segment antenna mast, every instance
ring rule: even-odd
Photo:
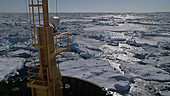
[[[54,32],[53,27],[52,28],[49,24],[49,15],[48,4],[48,0],[28,0],[29,4],[30,23],[32,27],[33,27],[31,31],[32,35],[32,43],[34,48],[38,48],[39,50],[39,62],[35,62],[29,65],[28,68],[29,81],[27,84],[28,87],[31,87],[32,92],[32,96],[62,96],[62,77],[59,69],[59,65],[56,62],[56,55],[57,55],[62,52],[69,48],[69,33],[67,32],[62,33],[60,32]],[[59,45],[58,46],[59,37],[61,40],[61,36],[63,39],[67,39],[67,42],[63,42],[63,44]]]
[[[56,0],[56,16],[60,16],[58,14],[58,1]]]

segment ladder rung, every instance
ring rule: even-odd
[[[53,34],[53,36],[57,36],[62,35],[69,34],[69,32],[57,32]]]
[[[43,6],[39,4],[36,4],[32,5],[28,5],[31,7],[39,7]]]
[[[33,81],[41,82],[44,83],[42,82],[46,83],[47,81],[47,80],[35,79],[31,79],[31,78],[28,80]]]

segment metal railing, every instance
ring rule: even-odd
[[[47,67],[40,68],[42,69],[42,72],[44,72],[43,76],[40,77],[43,77],[43,79],[41,78],[39,78],[39,75],[40,67],[38,63],[39,62],[35,62],[31,63],[28,67],[28,73],[29,79],[29,83],[37,85],[43,85],[47,86],[49,83],[49,77],[48,73],[49,71]]]
[[[38,44],[37,31],[36,27],[42,25],[44,25],[43,21],[42,17],[43,19],[43,15],[42,12],[43,14],[42,5],[42,0],[28,0],[29,10],[29,17],[30,25],[31,29],[30,27],[31,32],[32,42],[33,47]]]
[[[58,33],[54,33],[54,40],[55,48],[69,48],[69,32],[56,32]]]
[[[42,26],[44,25],[43,14],[42,15],[43,11],[42,0],[28,0],[29,10],[29,16],[30,26],[32,45],[35,48],[41,47],[43,46],[38,46],[38,37],[37,28],[38,26]],[[69,44],[69,32],[58,32],[54,33],[54,38],[57,38],[55,45],[56,45],[56,48],[60,48],[59,51],[62,48],[67,48],[65,47],[69,48],[68,46]],[[60,42],[66,40],[66,38],[68,38],[67,41],[68,42],[62,42]],[[67,43],[67,46],[63,46],[65,45],[64,44],[66,45],[66,43]],[[65,38],[63,38],[64,36]]]
[[[55,33],[54,34],[54,46],[55,44],[54,48],[55,46],[54,50],[55,49],[53,53],[51,55],[50,53],[50,58],[52,58],[57,55],[66,50],[69,48],[69,32],[57,32]]]

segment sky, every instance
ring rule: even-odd
[[[170,0],[58,0],[58,12],[170,12]],[[26,0],[0,0],[0,12],[16,12],[21,13],[26,12],[25,1]],[[57,12],[55,11],[56,7],[56,0],[49,0],[50,12]]]

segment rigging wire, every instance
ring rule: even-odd
[[[27,0],[25,0],[25,5],[26,11],[25,9],[26,13],[27,25],[29,32],[31,31],[31,18],[29,21],[29,14],[31,13],[28,13],[28,4]],[[33,57],[31,55],[31,60],[34,60],[35,61]],[[29,37],[32,38],[32,35],[30,33]],[[31,50],[30,53],[29,51],[30,55],[32,54]],[[33,42],[32,40],[31,42]],[[32,43],[32,45],[33,45],[33,44]]]
[[[28,7],[28,3],[27,0],[25,0],[25,5],[26,11],[25,9],[26,13],[27,25],[29,31],[31,31],[31,23],[29,19]],[[32,38],[31,33],[30,36],[29,34],[30,38]],[[32,40],[32,42],[33,42],[33,41]]]
[[[28,0],[25,0],[26,13],[26,17],[28,26],[29,26],[29,20],[28,13],[28,9],[27,4],[28,6],[27,1]]]
[[[25,0],[26,15],[27,23],[28,30],[30,33],[31,29],[31,21],[30,23],[31,19],[29,20],[28,5],[28,4],[27,0]],[[32,37],[31,32],[29,36],[31,39]],[[31,42],[33,42],[32,40]]]
[[[27,25],[29,31],[31,31],[31,21],[30,23],[31,18],[29,21],[29,19],[28,6],[28,4],[27,0],[25,0],[26,13]],[[33,37],[31,35],[30,33],[30,37]]]
[[[56,0],[56,16],[58,16],[58,1]]]

